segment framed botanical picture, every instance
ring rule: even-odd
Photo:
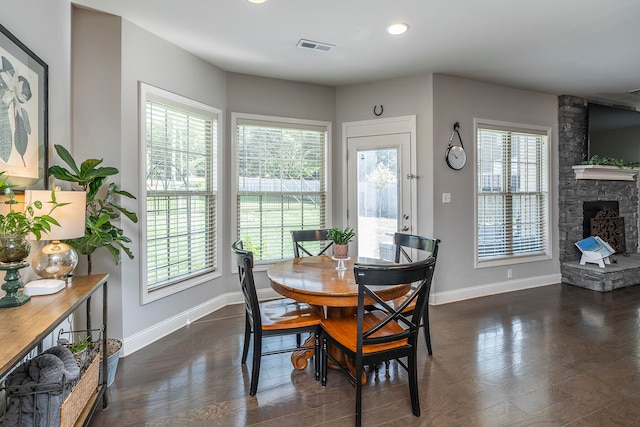
[[[48,66],[4,27],[0,24],[0,170],[4,172],[16,189],[45,189],[47,185],[48,149]]]

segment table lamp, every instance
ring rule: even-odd
[[[59,241],[85,236],[86,193],[82,191],[55,191],[56,202],[69,204],[56,208],[51,215],[61,226],[53,226],[44,236],[50,243],[45,245],[35,253],[32,259],[32,268],[39,276],[45,279],[62,279],[74,270],[78,262],[77,252],[69,245]],[[43,201],[51,199],[51,190],[31,190],[25,192],[25,200],[27,204],[37,200]],[[50,206],[44,202],[40,213],[44,214],[49,211]]]

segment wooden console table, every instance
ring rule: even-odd
[[[84,276],[74,276],[64,289],[57,293],[51,295],[35,296],[25,304],[18,307],[0,308],[0,377],[3,377],[57,328],[70,315],[83,304],[86,304],[87,314],[87,329],[91,329],[90,323],[91,319],[90,306],[91,296],[102,287],[103,293],[103,307],[102,326],[104,330],[102,336],[102,382],[92,396],[76,425],[87,425],[102,397],[102,409],[107,407],[108,403],[106,391],[107,371],[107,329],[107,274]]]

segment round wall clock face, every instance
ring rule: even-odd
[[[458,145],[455,145],[448,148],[446,154],[446,159],[447,165],[451,168],[455,170],[459,170],[463,168],[466,163],[466,154],[463,147]]]

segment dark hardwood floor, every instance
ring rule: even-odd
[[[640,286],[603,294],[566,285],[553,285],[544,287],[430,307],[434,355],[429,357],[421,338],[418,362],[422,416],[418,418],[412,415],[405,371],[394,362],[388,374],[381,368],[379,378],[368,382],[363,391],[363,426],[640,426]],[[264,356],[257,396],[248,397],[249,371],[240,362],[244,321],[243,306],[237,305],[222,309],[121,360],[115,382],[109,391],[110,407],[94,416],[90,426],[279,426],[341,426],[354,424],[354,389],[341,372],[330,370],[326,388],[315,381],[312,365],[304,371],[293,371],[288,354]],[[282,345],[281,338],[268,340],[268,345]]]

